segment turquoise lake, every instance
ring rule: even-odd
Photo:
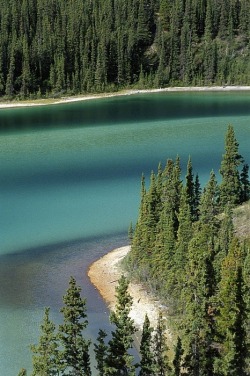
[[[191,154],[194,174],[198,173],[202,184],[206,183],[212,168],[219,178],[219,168],[224,146],[224,139],[228,124],[233,124],[241,152],[246,162],[250,164],[250,92],[193,92],[189,93],[166,93],[140,94],[56,105],[0,110],[0,375],[11,376],[17,375],[21,367],[31,369],[30,344],[36,343],[45,306],[50,306],[52,319],[57,323],[61,320],[59,311],[62,306],[62,296],[66,289],[71,274],[83,288],[83,294],[87,299],[89,325],[86,335],[94,340],[100,327],[110,330],[108,319],[109,312],[98,293],[88,281],[87,270],[91,262],[114,248],[127,244],[127,230],[131,221],[135,223],[140,197],[140,181],[142,172],[148,178],[152,169],[157,170],[159,160],[164,165],[167,159],[180,156],[184,176],[188,158]]]

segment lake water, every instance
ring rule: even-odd
[[[83,288],[83,294],[87,299],[89,325],[86,336],[96,339],[99,327],[109,330],[108,313],[105,305],[95,289],[91,286],[86,275],[87,269],[91,262],[110,250],[127,243],[127,230],[131,221],[135,222],[140,196],[140,180],[142,172],[148,177],[152,169],[156,170],[159,160],[164,164],[167,158],[175,158],[177,153],[181,158],[184,175],[188,156],[192,157],[194,173],[198,172],[202,183],[206,182],[212,167],[217,174],[224,149],[224,138],[228,124],[233,124],[240,147],[240,152],[250,164],[250,92],[215,93],[159,93],[117,97],[51,106],[0,110],[0,375],[16,376],[21,367],[30,369],[31,361],[29,345],[36,342],[39,334],[38,330],[45,306],[50,306],[53,320],[58,323],[62,319],[58,312],[62,304],[62,296],[66,289],[71,274]]]

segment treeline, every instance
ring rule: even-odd
[[[250,188],[248,174],[248,165],[244,164],[235,135],[233,127],[229,125],[225,140],[225,150],[220,167],[221,183],[217,184],[215,172],[211,170],[210,179],[202,191],[200,186],[198,175],[194,176],[191,160],[189,157],[185,179],[181,180],[180,159],[168,160],[164,169],[159,166],[157,175],[151,173],[150,187],[146,191],[144,178],[142,179],[141,200],[138,219],[134,231],[130,227],[131,251],[127,257],[126,264],[133,278],[144,283],[159,296],[167,307],[175,332],[179,335],[182,346],[181,369],[178,375],[207,376],[241,376],[250,374],[249,357],[250,329],[250,241],[236,238],[233,222],[233,208],[250,199]]]
[[[114,328],[108,339],[108,334],[100,328],[94,347],[94,351],[96,363],[96,373],[100,376],[135,376],[137,368],[140,376],[161,376],[166,375],[173,371],[172,376],[177,376],[180,365],[179,360],[170,363],[167,355],[168,349],[165,334],[165,325],[161,311],[159,313],[156,329],[151,328],[147,314],[145,317],[140,346],[140,360],[137,364],[131,352],[133,347],[134,335],[137,331],[133,321],[129,316],[132,305],[132,299],[128,292],[129,281],[122,275],[116,288],[116,296],[117,300],[115,310],[110,313],[110,321]],[[91,341],[85,338],[84,331],[88,325],[86,309],[86,301],[81,295],[81,288],[76,284],[76,280],[71,276],[69,283],[69,287],[63,299],[64,305],[61,311],[63,315],[63,323],[57,328],[50,318],[50,309],[46,307],[41,327],[41,334],[38,345],[31,345],[33,364],[32,376],[91,376],[90,347]],[[17,376],[27,376],[27,371],[22,368]],[[180,347],[176,347],[177,359]]]
[[[147,88],[173,85],[250,84],[249,71],[250,4],[248,0],[107,0],[19,0],[0,0],[0,96],[9,98],[16,97],[20,98],[68,95],[89,92],[113,91],[127,87]]]

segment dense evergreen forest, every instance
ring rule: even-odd
[[[250,49],[249,45],[250,31],[250,2],[245,0],[106,0],[0,0],[0,96],[9,99],[14,97],[21,98],[70,95],[87,92],[113,91],[127,87],[146,88],[180,85],[209,85],[250,84]]]
[[[201,190],[198,174],[194,177],[191,157],[188,161],[185,179],[181,178],[180,159],[168,160],[164,169],[159,164],[157,176],[152,171],[149,189],[145,188],[145,179],[142,177],[141,201],[138,219],[134,230],[130,228],[131,251],[123,262],[129,271],[129,278],[133,278],[143,283],[160,298],[173,333],[170,346],[166,336],[166,326],[163,312],[160,311],[156,328],[152,328],[146,314],[141,337],[139,354],[140,358],[137,364],[131,353],[136,327],[129,315],[132,304],[132,299],[128,292],[129,280],[122,275],[116,289],[117,304],[109,316],[113,329],[109,335],[100,328],[94,347],[97,375],[102,376],[218,376],[250,376],[249,347],[250,335],[250,235],[237,237],[233,221],[235,211],[240,206],[249,205],[250,187],[247,166],[239,152],[239,147],[233,127],[229,125],[225,140],[225,153],[222,158],[220,170],[221,182],[217,184],[215,172],[211,170],[209,182]],[[63,299],[64,305],[61,311],[63,318],[62,324],[57,328],[51,320],[49,307],[45,309],[39,342],[31,347],[33,355],[33,369],[32,376],[62,375],[91,376],[92,372],[90,364],[90,342],[85,336],[84,331],[88,324],[85,299],[81,297],[81,289],[76,284],[75,279],[71,276],[68,289]],[[27,375],[26,369],[21,369],[19,376]]]
[[[248,168],[239,152],[239,146],[232,126],[228,126],[225,142],[225,150],[220,167],[221,181],[218,185],[215,173],[211,171],[209,181],[201,191],[198,175],[194,176],[191,157],[188,161],[184,182],[181,178],[180,159],[168,160],[163,170],[160,164],[157,175],[152,172],[149,188],[146,190],[144,177],[142,180],[141,201],[138,219],[134,231],[130,228],[130,236],[132,249],[126,260],[128,270],[133,278],[145,284],[159,296],[166,306],[175,333],[179,335],[178,345],[182,350],[181,364],[184,369],[177,375],[204,376],[241,376],[250,374],[249,355],[250,333],[250,237],[237,236],[233,221],[235,208],[248,200],[250,196],[250,188],[248,174]],[[245,225],[249,227],[249,220]]]

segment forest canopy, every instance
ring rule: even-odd
[[[228,126],[225,142],[225,152],[222,157],[220,170],[221,182],[217,182],[215,171],[211,171],[209,180],[202,191],[198,175],[194,176],[191,158],[188,160],[185,178],[182,180],[179,156],[175,160],[168,160],[164,169],[159,165],[157,175],[152,171],[149,188],[146,189],[144,176],[141,185],[141,201],[138,218],[134,230],[130,226],[131,251],[126,258],[126,267],[132,278],[147,285],[162,301],[172,319],[172,324],[182,344],[183,354],[181,363],[184,370],[177,375],[237,376],[249,375],[250,368],[249,359],[250,307],[249,303],[250,237],[237,237],[234,225],[234,209],[250,199],[250,188],[248,174],[248,166],[239,152],[239,146],[232,126]]]
[[[15,97],[26,98],[31,97],[73,95],[78,93],[112,91],[127,87],[147,88],[180,85],[214,85],[250,84],[250,51],[249,47],[250,27],[250,4],[248,0],[107,0],[19,0],[0,0],[0,96],[10,98]]]

